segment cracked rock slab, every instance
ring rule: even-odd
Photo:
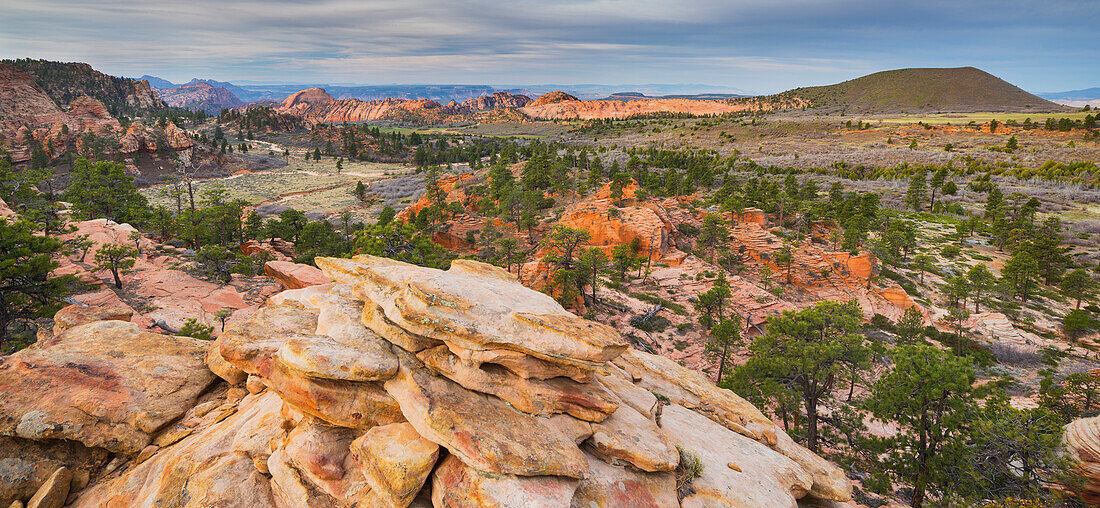
[[[78,441],[89,447],[101,447],[116,453],[135,454],[149,444],[153,433],[184,413],[216,378],[205,366],[204,359],[208,341],[143,332],[132,323],[112,320],[89,323],[72,328],[52,338],[0,359],[0,430],[0,434],[36,440],[63,439]]]

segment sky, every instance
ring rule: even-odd
[[[97,0],[0,0],[0,58],[28,57],[85,62],[108,74],[137,77],[149,73],[181,84],[195,77],[225,81],[384,84],[486,84],[500,87],[552,83],[640,84],[645,83],[699,83],[755,93],[775,92],[795,87],[835,83],[877,71],[897,68],[975,66],[1032,92],[1072,90],[1100,86],[1100,0],[639,0],[543,1],[363,0],[287,1],[186,0],[122,2]]]

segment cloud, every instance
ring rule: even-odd
[[[1100,61],[1100,38],[1091,22],[1100,17],[1100,2],[1081,0],[882,1],[878,0],[655,0],[487,1],[401,0],[245,1],[219,0],[120,2],[101,0],[0,0],[0,56],[87,61],[105,72],[128,75],[155,74],[178,82],[197,76],[226,80],[333,82],[537,83],[544,82],[700,82],[764,91],[847,79],[871,71],[897,67],[974,65],[1033,89],[1080,88],[1100,84],[1100,70],[1086,62]]]

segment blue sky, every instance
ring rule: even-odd
[[[497,1],[404,0],[258,1],[209,0],[120,2],[95,0],[0,0],[0,58],[30,57],[87,62],[109,74],[133,76],[152,74],[180,83],[198,77],[229,81],[386,84],[391,83],[450,83],[504,85],[555,83],[701,83],[760,93],[800,86],[832,83],[880,70],[907,67],[977,66],[1030,91],[1057,91],[1100,86],[1100,0],[988,1],[791,0]]]

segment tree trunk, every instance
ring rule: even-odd
[[[722,353],[720,357],[719,366],[717,374],[716,384],[720,383],[724,372],[724,368],[728,352],[728,346],[723,347]]]
[[[117,289],[121,289],[122,287],[122,282],[119,276],[118,271],[117,269],[113,268],[111,270],[115,283],[115,285]]]
[[[818,416],[816,408],[816,400],[809,398],[806,400],[807,426],[807,448],[814,453],[818,453],[818,437],[817,432],[818,428]]]

